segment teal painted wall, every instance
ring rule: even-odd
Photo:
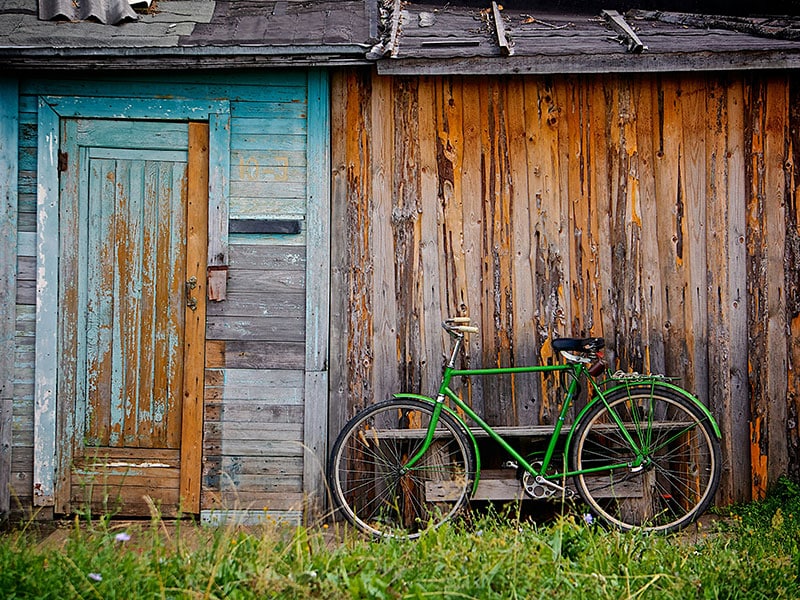
[[[19,79],[19,126],[17,232],[17,279],[11,469],[12,511],[32,505],[34,426],[34,381],[36,316],[37,116],[39,95],[90,98],[147,98],[189,102],[226,100],[230,103],[230,143],[229,216],[233,219],[296,219],[302,224],[299,234],[231,234],[229,238],[229,274],[226,301],[208,304],[203,488],[202,509],[265,509],[283,512],[299,511],[311,477],[304,469],[302,443],[310,426],[323,431],[319,424],[309,424],[305,387],[315,358],[307,348],[324,349],[318,338],[327,330],[327,312],[314,327],[307,326],[307,313],[319,317],[317,303],[310,309],[306,281],[322,282],[323,293],[327,285],[327,260],[314,260],[310,271],[311,256],[327,256],[325,244],[328,208],[327,180],[329,176],[327,139],[328,117],[327,76],[320,72],[284,71],[271,73],[175,75],[129,73],[101,78]],[[309,89],[314,103],[309,106]]]

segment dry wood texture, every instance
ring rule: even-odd
[[[482,331],[470,339],[462,362],[473,367],[555,361],[549,343],[555,336],[605,336],[613,367],[674,375],[714,410],[723,431],[724,475],[719,503],[760,495],[780,474],[800,472],[797,363],[800,358],[800,289],[796,161],[800,137],[799,80],[784,75],[638,76],[469,78],[465,77],[384,78],[353,70],[333,78],[332,122],[342,124],[333,144],[333,196],[345,202],[334,209],[333,331],[341,336],[332,354],[332,427],[361,406],[386,398],[397,389],[433,394],[443,360],[440,322],[445,315],[470,315]],[[461,392],[494,425],[552,424],[561,382],[518,378],[495,382],[472,379]]]

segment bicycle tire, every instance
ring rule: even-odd
[[[368,407],[352,418],[340,433],[332,449],[328,478],[335,507],[351,523],[361,530],[375,536],[415,538],[428,528],[437,527],[458,513],[467,502],[474,482],[476,461],[473,448],[462,426],[446,412],[441,413],[431,447],[412,468],[404,473],[403,466],[422,445],[435,405],[411,399],[384,402]]]
[[[651,383],[639,383],[612,392],[590,409],[578,424],[571,450],[572,467],[576,470],[599,468],[615,465],[635,464],[636,454],[612,419],[610,410],[617,414],[632,438],[643,450],[645,461],[639,467],[628,466],[573,477],[581,497],[601,519],[623,530],[639,529],[669,533],[687,526],[699,517],[713,500],[719,483],[721,467],[720,444],[708,416],[688,399],[668,388]]]

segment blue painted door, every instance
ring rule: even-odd
[[[85,506],[127,515],[149,514],[150,500],[168,515],[177,511],[180,501],[183,396],[187,365],[202,369],[202,361],[187,355],[186,325],[204,299],[198,294],[197,275],[187,272],[187,230],[204,230],[205,225],[191,222],[198,217],[187,209],[189,182],[189,125],[185,122],[160,122],[67,119],[62,126],[64,174],[61,184],[62,265],[60,269],[60,358],[63,376],[59,376],[59,397],[72,404],[71,410],[61,412],[60,443],[70,470],[62,475],[57,496],[63,513]],[[189,352],[202,353],[202,343],[192,343]]]

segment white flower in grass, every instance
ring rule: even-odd
[[[116,542],[125,542],[130,540],[131,536],[126,532],[120,532],[122,533],[118,533],[115,537]]]
[[[88,574],[88,577],[93,580],[99,582],[103,579],[101,574],[99,573],[92,572]]]
[[[588,525],[592,525],[594,521],[594,518],[592,514],[588,513],[587,513],[583,515],[584,522]]]

